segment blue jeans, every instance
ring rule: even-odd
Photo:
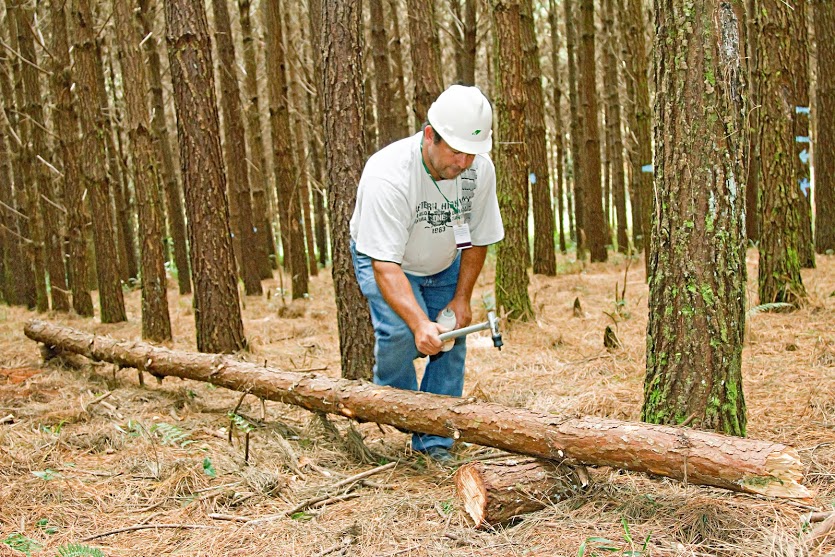
[[[416,371],[413,360],[421,356],[417,350],[413,333],[406,324],[385,301],[377,285],[372,268],[372,259],[357,252],[352,240],[351,249],[355,273],[362,292],[368,301],[376,339],[375,348],[374,383],[409,390],[418,390]],[[466,337],[459,337],[450,351],[431,356],[424,372],[419,391],[458,397],[462,395],[466,352]],[[434,275],[424,276],[406,275],[419,305],[432,321],[452,300],[457,286],[460,264],[460,254],[450,267]],[[412,447],[421,452],[437,446],[448,448],[453,444],[453,439],[435,435],[415,433],[412,439]]]

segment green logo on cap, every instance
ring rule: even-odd
[[[471,135],[477,135],[481,133],[481,130],[479,129],[475,130]]]

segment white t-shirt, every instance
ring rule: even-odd
[[[468,224],[472,245],[484,246],[500,241],[505,234],[496,196],[495,167],[487,155],[476,155],[472,166],[455,179],[433,182],[423,165],[421,154],[421,132],[393,143],[374,154],[365,165],[359,184],[355,210],[350,222],[350,233],[358,252],[377,260],[399,263],[405,272],[419,276],[433,275],[449,267],[458,254],[452,226],[459,220]]]

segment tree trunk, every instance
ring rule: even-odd
[[[362,62],[359,46],[361,39],[361,2],[357,0],[325,1],[314,0],[311,4],[312,19],[319,24],[312,26],[313,44],[321,47],[321,64],[317,64],[318,72],[320,107],[324,118],[325,158],[327,162],[328,204],[330,210],[332,267],[340,341],[342,377],[356,379],[371,379],[374,358],[373,353],[374,338],[369,309],[355,278],[350,250],[349,222],[356,202],[356,190],[362,170],[364,146],[362,136]]]
[[[498,246],[495,283],[496,305],[512,319],[527,321],[535,317],[528,293],[529,278],[527,274],[528,254],[527,220],[528,216],[528,155],[525,142],[526,130],[520,123],[525,121],[526,103],[522,46],[521,9],[519,0],[492,0],[492,7],[495,37],[494,47],[496,67],[496,84],[494,102],[497,118],[495,148],[492,155],[495,159],[497,172],[497,194],[505,230],[505,238]]]
[[[801,54],[796,51],[797,43],[791,38],[791,30],[797,27],[798,10],[778,0],[757,0],[758,57],[755,78],[761,103],[759,111],[759,159],[761,163],[761,231],[758,291],[760,304],[775,302],[797,303],[807,297],[800,273],[800,250],[802,219],[799,213],[801,192],[796,182],[798,160],[795,151],[794,125],[797,102],[793,73]]]
[[[623,150],[623,140],[621,130],[621,104],[619,94],[619,76],[616,49],[618,44],[614,21],[614,8],[612,0],[604,0],[604,23],[606,30],[606,42],[604,46],[604,69],[606,76],[605,80],[607,92],[607,124],[612,144],[610,152],[611,180],[611,188],[615,211],[617,248],[620,253],[629,253],[629,242],[627,234],[625,185]]]
[[[114,217],[111,210],[105,136],[111,132],[106,122],[101,101],[103,94],[100,89],[104,81],[101,75],[101,61],[97,60],[98,52],[95,41],[98,28],[95,24],[88,0],[72,0],[71,7],[74,24],[72,35],[75,41],[73,46],[74,74],[82,134],[82,186],[89,196],[93,227],[93,239],[95,247],[96,272],[101,310],[101,322],[110,323],[125,321],[126,316],[115,241]]]
[[[593,0],[580,0],[580,10],[581,38],[578,53],[578,65],[582,94],[582,142],[581,155],[583,159],[583,166],[581,175],[582,185],[580,189],[584,194],[584,219],[586,239],[592,262],[602,262],[608,259],[606,243],[608,228],[603,216],[603,204],[601,180],[600,138],[598,124],[598,106],[596,80],[594,6]]]
[[[258,86],[257,44],[253,33],[251,17],[251,0],[238,0],[238,4],[242,36],[245,75],[244,84],[244,93],[247,100],[246,109],[248,147],[250,156],[248,162],[252,199],[255,251],[261,279],[273,278],[269,255],[275,255],[275,245],[269,216],[267,191],[270,186],[270,169],[265,155],[260,110],[260,100]]]
[[[4,163],[7,167],[0,179],[4,179],[3,188],[3,200],[7,206],[2,210],[5,236],[13,241],[7,254],[10,260],[6,270],[11,276],[13,287],[13,304],[34,308],[36,304],[36,294],[33,270],[29,255],[30,254],[27,217],[21,210],[26,211],[18,200],[23,183],[22,160],[22,147],[19,132],[19,124],[18,111],[15,105],[16,87],[12,85],[11,78],[16,72],[11,69],[20,62],[16,56],[9,56],[7,49],[0,49],[0,92],[2,92],[5,128],[7,132],[7,158]],[[0,38],[5,38],[5,29],[0,28]],[[12,30],[12,43],[16,43],[16,33]],[[12,18],[7,18],[10,28],[12,23]]]
[[[831,253],[835,248],[835,159],[833,155],[835,151],[835,44],[831,39],[835,34],[835,5],[831,1],[818,0],[814,1],[814,14],[815,36],[819,38],[817,42],[817,61],[816,122],[817,139],[816,152],[824,154],[815,158],[816,176],[815,190],[816,210],[816,249],[818,253]]]
[[[625,96],[622,103],[625,111],[624,119],[626,134],[624,138],[624,144],[628,155],[628,169],[626,177],[628,185],[628,194],[631,207],[632,243],[635,251],[643,250],[641,217],[642,211],[640,193],[641,168],[637,138],[636,88],[635,59],[633,54],[635,38],[630,34],[628,16],[625,5],[625,0],[616,0],[616,6],[620,44],[620,61],[622,65],[622,71],[621,75],[624,86]]]
[[[642,419],[651,423],[676,424],[691,421],[699,427],[744,437],[746,430],[746,411],[742,386],[741,364],[745,319],[746,249],[742,160],[745,121],[743,47],[739,42],[739,23],[730,4],[716,0],[691,8],[685,0],[656,0],[656,90],[669,93],[655,98],[655,146],[658,206],[651,236],[649,318],[647,330],[647,369]]]
[[[525,138],[529,162],[528,166],[534,229],[533,272],[550,276],[556,275],[556,254],[554,244],[555,229],[554,214],[551,196],[551,181],[548,163],[548,153],[546,137],[545,110],[541,71],[533,11],[532,0],[522,0],[521,40],[524,74],[524,84],[527,101],[525,108]]]
[[[412,64],[412,79],[414,86],[414,102],[413,109],[417,126],[426,121],[429,107],[444,89],[444,83],[441,71],[441,63],[440,44],[438,34],[438,26],[435,14],[434,1],[418,0],[407,0],[410,42],[410,49]]]
[[[218,55],[218,72],[220,76],[221,103],[227,167],[230,206],[236,207],[237,219],[233,219],[230,224],[239,244],[238,270],[243,281],[246,295],[262,295],[261,279],[254,227],[249,177],[246,135],[244,127],[237,73],[237,66],[227,0],[212,0],[213,7],[216,47]]]
[[[477,49],[477,11],[478,5],[476,0],[464,0],[464,16],[462,33],[463,37],[462,54],[462,79],[465,84],[475,85],[475,76]]]
[[[177,271],[178,288],[181,295],[186,295],[192,293],[184,211],[182,200],[182,192],[177,172],[166,119],[163,91],[161,63],[154,23],[154,16],[157,4],[155,0],[139,0],[139,6],[149,73],[154,139],[158,153],[157,160],[162,162],[161,172],[163,179],[169,230],[172,239],[174,260]]]
[[[386,31],[387,27],[383,9],[382,0],[369,0],[369,5],[371,20],[371,46],[373,55],[374,79],[377,104],[379,140],[374,149],[381,148],[400,138],[401,127],[397,118],[403,118],[403,114],[398,115],[395,111],[394,97],[395,85],[392,78],[389,62],[389,43]]]
[[[69,302],[66,277],[65,260],[63,249],[62,214],[59,209],[62,198],[55,186],[56,181],[50,176],[46,163],[52,159],[52,153],[48,151],[42,94],[38,70],[39,61],[36,54],[33,36],[34,29],[34,7],[28,4],[21,4],[15,10],[17,18],[18,46],[23,62],[20,67],[24,85],[26,104],[22,107],[24,112],[31,121],[28,149],[34,173],[33,192],[37,192],[32,204],[32,210],[39,213],[29,215],[33,226],[39,219],[41,224],[39,232],[43,245],[36,248],[40,257],[44,257],[44,268],[49,276],[51,308],[55,311],[69,312]]]
[[[573,195],[573,209],[574,226],[570,228],[573,232],[576,244],[577,260],[585,259],[586,244],[585,237],[584,199],[583,184],[581,177],[583,163],[580,152],[581,139],[582,117],[579,106],[577,74],[576,31],[576,20],[574,12],[574,0],[563,0],[565,27],[566,25],[566,40],[569,92],[570,124],[570,149],[572,169]]]
[[[266,51],[274,168],[276,181],[276,190],[285,268],[291,276],[292,298],[297,299],[308,293],[308,276],[304,237],[299,199],[299,182],[297,166],[291,144],[292,138],[290,124],[288,86],[285,67],[289,60],[284,49],[282,26],[282,14],[279,0],[272,0],[265,3],[264,18],[267,38]]]
[[[759,110],[751,110],[748,119],[748,138],[745,163],[746,169],[746,232],[749,242],[758,242],[760,238],[760,226],[759,195],[760,185],[759,134]],[[756,0],[745,0],[746,20],[746,43],[748,78],[750,86],[749,91],[749,106],[759,106],[761,101],[758,90],[758,81],[755,77],[759,49],[757,43],[758,38],[756,8]]]
[[[74,311],[81,316],[92,317],[94,313],[92,298],[87,286],[88,264],[84,228],[87,218],[83,200],[84,194],[81,184],[80,162],[83,155],[79,139],[79,126],[78,115],[72,99],[72,79],[66,16],[63,3],[50,3],[51,28],[50,39],[50,50],[53,55],[50,80],[50,86],[55,102],[54,120],[58,134],[56,142],[63,163],[64,203],[67,212],[68,260],[68,269],[71,280],[72,302]]]
[[[328,221],[325,209],[325,201],[327,194],[323,175],[321,150],[319,135],[310,132],[308,145],[310,156],[314,185],[312,189],[313,207],[313,212],[315,220],[314,231],[316,247],[318,251],[318,262],[323,268],[327,265],[329,249],[328,236]],[[317,129],[322,129],[322,112],[313,108],[313,94],[309,91],[305,91],[305,101],[308,121],[318,123]]]
[[[551,62],[553,77],[554,132],[552,140],[555,145],[555,163],[556,173],[555,180],[556,190],[554,194],[556,201],[556,219],[559,237],[559,248],[561,253],[566,253],[567,248],[564,221],[565,208],[564,203],[563,187],[566,182],[564,178],[564,159],[565,155],[564,138],[564,126],[562,114],[562,100],[563,92],[562,87],[560,57],[560,43],[558,23],[558,13],[555,0],[549,0],[549,20],[551,35]]]
[[[118,341],[33,319],[27,324],[24,332],[28,338],[46,345],[52,351],[80,354],[91,359],[139,369],[160,376],[187,378],[245,392],[261,398],[300,406],[309,410],[338,414],[359,420],[376,422],[414,431],[453,437],[459,441],[479,444],[546,459],[613,467],[664,476],[699,485],[710,485],[736,491],[779,497],[811,497],[809,491],[799,483],[804,466],[795,449],[781,444],[735,437],[684,428],[628,422],[596,417],[569,418],[491,403],[375,385],[366,382],[331,378],[323,375],[288,372],[238,361],[233,358],[171,350],[136,341]]]
[[[113,0],[112,5],[122,70],[124,100],[126,115],[125,122],[132,153],[134,188],[139,219],[142,309],[142,338],[159,342],[172,339],[167,294],[163,233],[162,205],[157,179],[155,153],[148,110],[147,81],[140,42],[142,38],[134,22],[134,12],[124,0]]]
[[[505,523],[518,516],[539,510],[566,497],[576,495],[584,482],[572,466],[543,459],[515,459],[497,462],[474,462],[463,465],[455,473],[456,490],[465,510],[476,527],[485,528]]]
[[[414,124],[410,122],[414,114],[407,109],[408,101],[405,89],[403,51],[399,19],[400,10],[398,4],[398,0],[389,0],[389,17],[392,27],[392,36],[390,50],[392,58],[392,78],[394,82],[394,103],[397,119],[400,124],[398,137],[407,137],[421,122]]]
[[[194,300],[197,343],[198,350],[206,352],[235,352],[245,348],[246,342],[244,335],[231,241],[224,169],[223,164],[210,43],[204,7],[200,0],[165,0],[166,37],[177,113],[178,136],[188,223],[192,275],[194,279]]]

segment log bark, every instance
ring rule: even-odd
[[[572,495],[584,484],[577,472],[569,465],[541,459],[513,459],[499,462],[473,462],[460,467],[455,474],[456,490],[467,514],[477,527],[487,527],[508,522],[515,517],[542,509],[548,504]]]
[[[787,498],[806,498],[812,496],[801,483],[803,466],[795,449],[778,443],[735,437],[678,427],[628,422],[596,417],[569,418],[465,398],[457,398],[380,386],[361,381],[331,378],[321,375],[289,372],[239,361],[229,356],[171,350],[136,341],[119,341],[34,319],[25,325],[25,335],[57,352],[80,354],[91,359],[144,370],[159,376],[171,376],[206,382],[238,391],[244,391],[261,398],[300,406],[309,410],[337,414],[360,420],[392,425],[398,428],[434,434],[541,458],[612,467],[664,476],[694,484],[715,486],[735,491]]]

